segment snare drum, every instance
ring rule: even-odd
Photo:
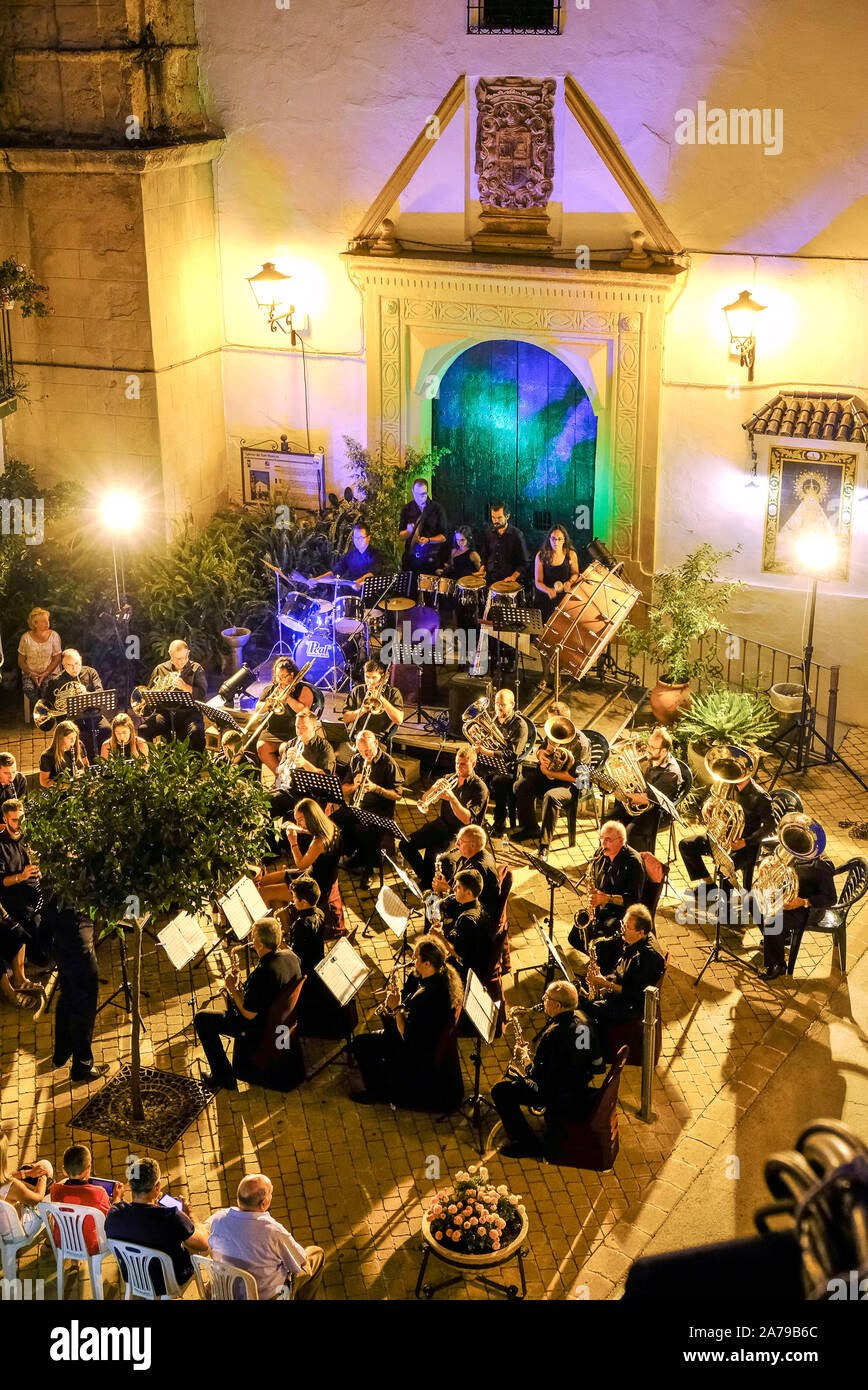
[[[432,574],[418,574],[417,599],[418,604],[430,607],[436,607],[437,583],[437,576]]]
[[[318,630],[325,626],[329,621],[332,605],[329,601],[310,598],[307,594],[293,591],[286,595],[278,620],[281,625],[297,633],[302,634]]]

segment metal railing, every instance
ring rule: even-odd
[[[691,688],[700,694],[721,681],[735,689],[767,691],[774,685],[787,682],[802,686],[803,656],[724,630],[706,632],[691,648],[689,656],[708,659],[720,675],[704,674],[691,681]],[[812,661],[809,688],[819,730],[834,747],[840,670],[838,665],[828,666]],[[617,634],[608,650],[616,664],[618,673],[647,689],[653,688],[665,670],[645,654],[630,655],[625,642]]]
[[[467,0],[467,34],[521,34],[554,35],[560,33],[564,7],[562,0]]]
[[[9,400],[15,398],[15,372],[12,351],[10,312],[8,308],[1,308],[0,313],[0,405]]]

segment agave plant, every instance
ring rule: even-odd
[[[710,746],[716,744],[761,745],[778,731],[779,723],[766,695],[720,687],[694,697],[689,710],[682,715],[674,729],[675,738],[683,743],[691,743],[695,746]]]

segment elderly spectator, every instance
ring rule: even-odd
[[[322,1249],[314,1244],[303,1248],[284,1227],[269,1214],[274,1186],[265,1174],[246,1175],[238,1185],[236,1206],[216,1212],[210,1221],[210,1246],[214,1257],[246,1270],[254,1276],[260,1300],[274,1299],[291,1278],[295,1299],[308,1300],[314,1297],[321,1281],[325,1257]]]
[[[23,694],[33,703],[42,697],[48,678],[52,676],[61,662],[62,644],[59,634],[50,627],[50,612],[38,607],[31,610],[28,616],[28,631],[21,636],[18,649],[18,664],[22,674]]]
[[[144,1246],[163,1252],[171,1258],[177,1283],[183,1286],[193,1275],[190,1253],[208,1253],[208,1241],[206,1228],[194,1220],[189,1203],[184,1199],[180,1208],[164,1204],[160,1165],[153,1158],[144,1158],[137,1161],[134,1174],[130,1179],[131,1201],[120,1201],[110,1209],[106,1218],[105,1229],[107,1238]],[[165,1293],[162,1271],[155,1261],[150,1270],[153,1286],[158,1296]],[[126,1270],[121,1259],[121,1274],[126,1279]]]

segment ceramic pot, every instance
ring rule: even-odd
[[[251,630],[244,628],[233,628],[222,630],[221,635],[224,641],[229,648],[229,653],[224,659],[224,670],[227,675],[231,675],[240,670],[243,659],[243,650],[251,635]]]
[[[672,683],[660,677],[656,687],[650,692],[649,699],[650,707],[659,725],[667,726],[674,723],[682,711],[689,707],[691,700],[689,682]]]
[[[475,1269],[494,1268],[515,1256],[527,1235],[528,1229],[528,1220],[526,1212],[522,1218],[522,1224],[519,1233],[509,1244],[487,1254],[470,1254],[451,1249],[442,1242],[435,1241],[427,1216],[422,1218],[422,1236],[435,1255],[447,1263],[470,1270]]]

